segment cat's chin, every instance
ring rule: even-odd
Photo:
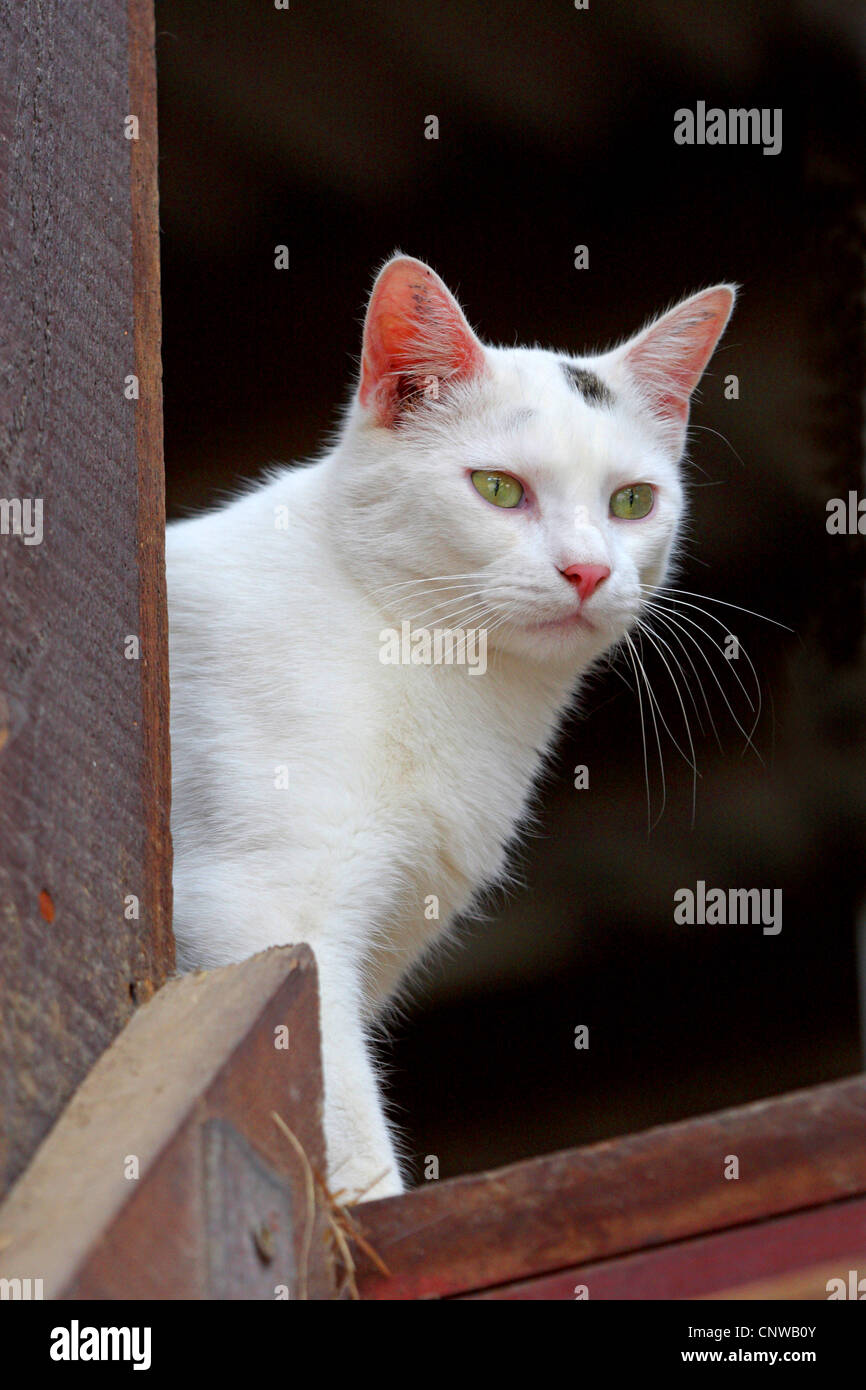
[[[564,616],[544,620],[528,625],[528,630],[532,632],[545,633],[560,633],[567,634],[581,631],[597,634],[598,628],[580,611],[568,613]]]
[[[538,621],[511,628],[503,645],[516,655],[543,663],[564,664],[569,667],[581,667],[589,664],[611,646],[615,638],[613,634],[591,622],[581,614],[572,614],[562,618]]]

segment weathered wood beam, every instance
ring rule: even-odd
[[[360,1255],[358,1289],[367,1299],[408,1299],[452,1296],[584,1265],[619,1255],[866,1193],[866,1077],[857,1077],[580,1149],[550,1155],[492,1172],[427,1185],[414,1193],[361,1206],[357,1214],[363,1234],[392,1272],[389,1279]],[[862,1233],[851,1230],[853,1245],[862,1244]],[[737,1158],[739,1177],[724,1176],[734,1171],[730,1159]]]
[[[335,1296],[334,1265],[327,1214],[313,1176],[325,1172],[317,985],[313,952],[302,946],[275,948],[241,964],[172,981],[138,1011],[93,1069],[0,1209],[0,1278],[42,1280],[43,1297],[102,1299],[220,1299],[329,1298]],[[276,1112],[295,1137],[293,1143],[272,1116]]]
[[[786,1217],[758,1222],[688,1241],[680,1241],[610,1260],[568,1269],[458,1297],[478,1301],[619,1300],[629,1301],[712,1298],[761,1299],[827,1299],[829,1279],[848,1279],[850,1270],[866,1270],[866,1197],[812,1208]]]
[[[73,1091],[136,1007],[173,969],[170,899],[168,700],[163,555],[164,512],[160,374],[160,327],[152,0],[85,0],[60,6],[29,0],[0,0],[0,761],[0,1194],[19,1174]]]

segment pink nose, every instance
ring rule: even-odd
[[[564,575],[577,589],[582,603],[586,602],[600,584],[608,578],[611,572],[609,567],[597,564],[575,564],[562,571]]]

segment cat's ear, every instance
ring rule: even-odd
[[[735,286],[722,284],[693,295],[662,316],[616,352],[629,376],[637,386],[647,407],[658,420],[671,442],[681,448],[688,419],[690,398],[701,377],[731,314],[736,294]]]
[[[458,304],[441,279],[424,262],[398,255],[383,267],[375,283],[368,306],[364,328],[359,400],[381,426],[394,426],[402,413],[426,397],[438,398],[440,388],[453,381],[466,379],[484,369],[484,351]]]

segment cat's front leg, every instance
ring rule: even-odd
[[[333,957],[327,948],[313,944],[319,975],[324,1093],[324,1122],[330,1190],[343,1202],[365,1201],[399,1194],[404,1190],[394,1143],[388,1128],[374,1066],[362,1021],[360,987],[354,970],[342,960]]]
[[[315,954],[319,982],[321,1043],[324,1078],[324,1122],[330,1190],[347,1203],[394,1195],[404,1190],[394,1145],[386,1120],[374,1064],[363,1026],[362,964],[343,912],[327,914],[311,892],[308,899],[315,905],[306,913],[298,911],[289,916],[274,908],[275,899],[290,896],[287,890],[277,893],[253,882],[248,871],[226,861],[201,863],[194,870],[179,857],[175,867],[175,918],[179,964],[182,969],[215,968],[272,946],[307,941]],[[227,917],[243,924],[243,930],[215,941],[212,924]]]

